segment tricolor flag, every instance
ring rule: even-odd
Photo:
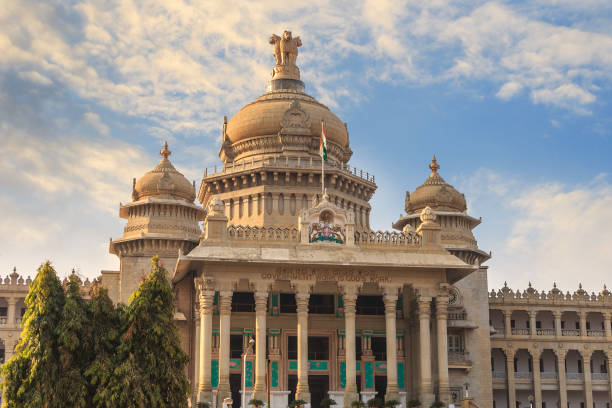
[[[321,128],[320,145],[320,155],[323,161],[328,161],[327,154],[327,146],[326,137],[324,131],[324,125],[322,120],[321,124],[322,130]]]

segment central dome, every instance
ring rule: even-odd
[[[277,136],[283,127],[282,122],[292,103],[297,100],[302,111],[308,115],[310,135],[319,137],[321,130],[321,121],[324,121],[326,138],[342,147],[348,147],[348,134],[345,124],[325,106],[309,95],[295,90],[286,89],[267,92],[242,108],[237,114],[227,122],[227,137],[232,144],[252,137],[269,136]]]
[[[330,162],[347,163],[352,153],[349,146],[349,137],[346,125],[326,106],[304,92],[305,85],[300,79],[299,69],[295,63],[297,56],[297,48],[302,45],[300,37],[292,37],[291,32],[285,32],[282,37],[274,35],[270,38],[270,43],[275,45],[274,52],[276,64],[272,72],[272,78],[267,85],[267,92],[245,106],[234,116],[223,124],[223,143],[219,155],[224,162],[237,162],[261,157],[280,156],[301,157],[305,158],[318,156],[321,130],[323,125],[327,140]],[[284,48],[277,43],[285,41]],[[291,42],[292,46],[288,48],[286,42]]]

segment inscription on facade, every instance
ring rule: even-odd
[[[291,268],[279,267],[274,271],[261,273],[261,279],[267,280],[316,281],[360,282],[391,283],[391,278],[389,272],[382,271],[360,270],[349,270],[351,271],[328,269],[319,269],[307,267],[301,268]]]

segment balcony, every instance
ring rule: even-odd
[[[558,380],[558,373],[556,372],[541,372],[540,375],[541,379],[544,380]]]
[[[533,373],[531,372],[515,372],[514,375],[515,375],[515,379],[520,380],[532,380],[533,378]]]
[[[554,336],[555,334],[555,329],[536,329],[536,334],[539,336]]]
[[[592,337],[605,337],[605,331],[603,330],[587,330],[587,336]]]
[[[608,373],[591,373],[591,377],[593,381],[606,381],[610,378],[609,377]]]
[[[448,320],[466,320],[467,316],[466,312],[462,312],[449,312],[448,315]]]
[[[505,371],[493,371],[492,374],[492,378],[495,379],[505,380],[507,376]]]
[[[578,329],[562,329],[562,336],[580,336],[580,330]]]
[[[511,331],[512,331],[512,335],[530,335],[530,329],[528,328],[512,328]]]
[[[505,334],[505,328],[503,327],[492,327],[492,335],[497,336],[503,337]]]
[[[566,375],[567,380],[582,381],[584,380],[584,374],[582,373],[571,372],[567,372]]]
[[[467,371],[466,372],[470,370],[472,366],[472,362],[469,358],[469,353],[465,352],[461,352],[449,351],[448,354],[448,364],[449,368],[459,369],[463,369]]]

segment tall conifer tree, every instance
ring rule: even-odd
[[[152,259],[151,272],[132,296],[130,304],[126,310],[125,320],[126,330],[122,337],[117,354],[117,363],[105,394],[108,407],[135,408],[145,407],[150,408],[186,408],[189,390],[185,370],[188,358],[181,348],[178,331],[173,321],[174,309],[173,292],[169,283],[166,270],[159,265],[158,257]]]
[[[59,397],[60,393],[59,386],[61,382],[62,372],[58,350],[58,333],[65,301],[65,296],[61,283],[49,261],[39,267],[37,275],[30,286],[30,290],[25,300],[27,309],[23,318],[23,330],[14,355],[1,369],[3,379],[2,383],[3,403],[6,408],[37,407],[48,408],[67,407]]]

